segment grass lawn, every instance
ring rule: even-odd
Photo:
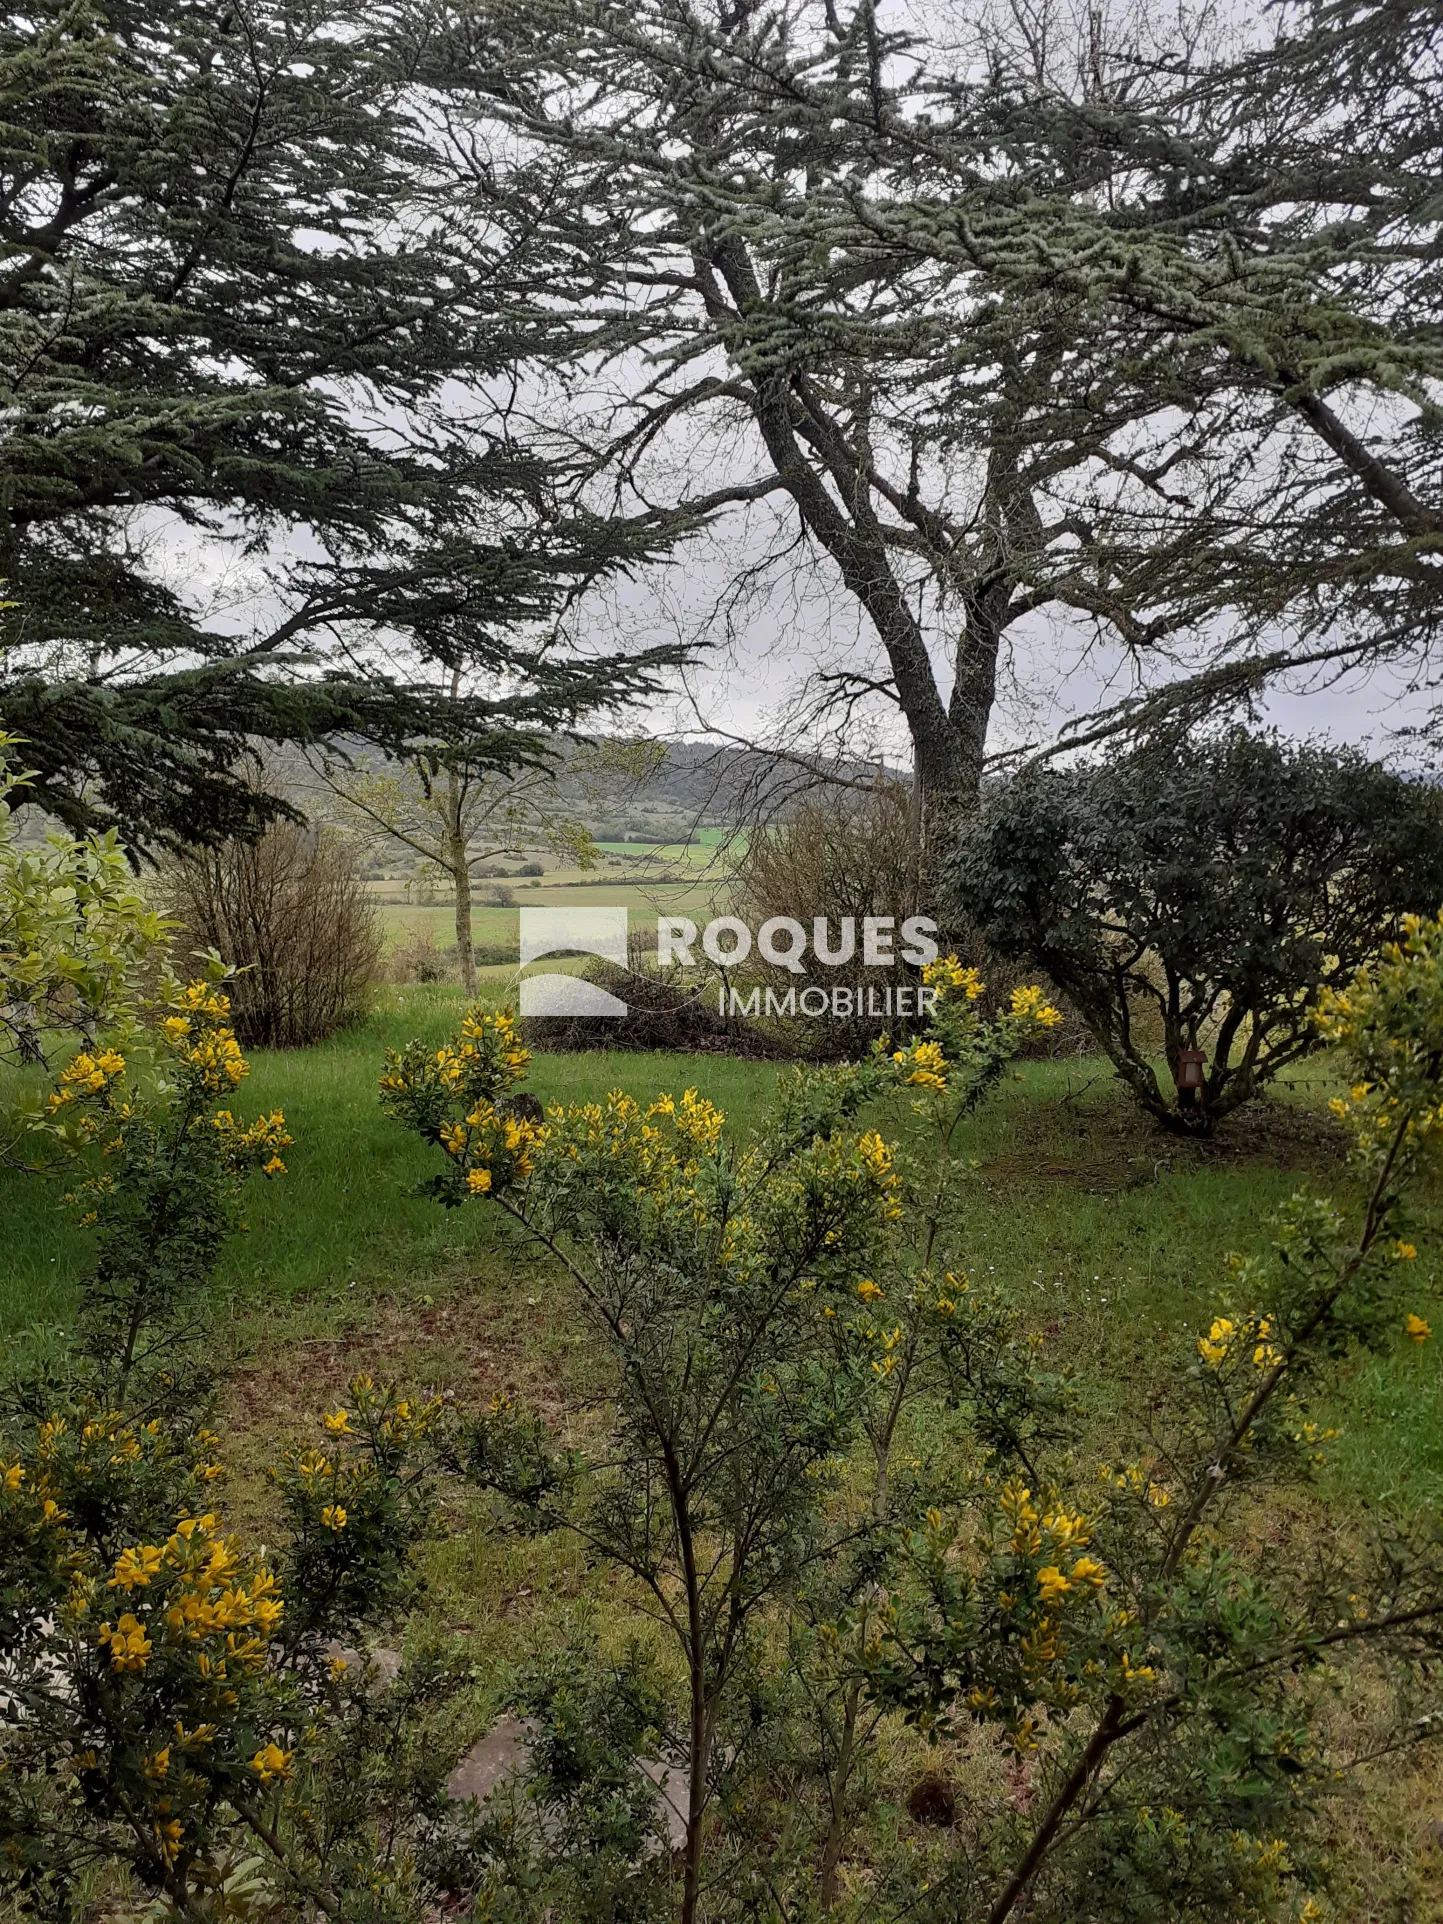
[[[286,1178],[251,1190],[247,1229],[225,1253],[215,1285],[230,1373],[223,1423],[235,1472],[226,1507],[238,1525],[264,1528],[268,1498],[257,1472],[288,1436],[313,1434],[317,1417],[357,1369],[422,1388],[450,1390],[465,1408],[505,1389],[564,1425],[594,1407],[597,1360],[554,1273],[484,1206],[447,1211],[410,1193],[435,1159],[377,1107],[376,1085],[383,1049],[416,1034],[437,1042],[454,1027],[462,1005],[456,988],[418,985],[387,990],[364,1026],[309,1052],[256,1052],[237,1109],[283,1107],[296,1142]],[[1131,1109],[1099,1060],[1026,1062],[970,1127],[969,1268],[1004,1285],[1049,1358],[1073,1366],[1089,1418],[1078,1461],[1101,1459],[1209,1323],[1229,1250],[1257,1248],[1270,1212],[1302,1183],[1341,1192],[1348,1178],[1325,1102],[1331,1086],[1324,1062],[1239,1118],[1216,1146],[1187,1145],[1160,1136]],[[467,1639],[481,1675],[570,1636],[621,1638],[630,1624],[606,1578],[565,1541],[496,1538],[477,1498],[447,1498],[447,1533],[428,1551],[425,1626]],[[1399,1497],[1406,1506],[1443,1500],[1443,1341],[1348,1364],[1321,1418],[1342,1431],[1318,1491],[1300,1496],[1298,1513],[1259,1526],[1262,1552],[1270,1529],[1346,1527],[1362,1505]],[[1343,1862],[1357,1857],[1356,1894],[1338,1914],[1348,1924],[1436,1920],[1443,1911],[1409,1907],[1421,1886],[1420,1824],[1443,1815],[1443,1786],[1427,1760],[1389,1768],[1337,1837]],[[28,1325],[72,1317],[88,1245],[48,1184],[0,1172],[0,1345]],[[697,1084],[743,1132],[763,1114],[778,1068],[724,1057],[595,1053],[536,1057],[530,1085],[544,1101],[587,1099],[619,1084],[638,1096]],[[1429,1206],[1417,1232],[1416,1305],[1443,1330],[1427,1299],[1439,1280],[1440,1209]],[[904,1142],[916,1126],[906,1099],[890,1096],[871,1120]],[[482,1689],[468,1714],[484,1729],[492,1701]],[[1372,1905],[1376,1880],[1400,1896]]]
[[[1304,1180],[1327,1189],[1347,1181],[1325,1112],[1325,1066],[1235,1121],[1216,1147],[1167,1140],[1134,1114],[1099,1061],[1027,1062],[973,1125],[967,1155],[976,1161],[971,1266],[1001,1280],[1039,1332],[1081,1370],[1099,1416],[1156,1378],[1163,1347],[1207,1322],[1229,1250],[1254,1247],[1269,1213]],[[245,1233],[231,1243],[215,1280],[241,1350],[364,1318],[383,1303],[428,1306],[456,1294],[483,1294],[503,1310],[518,1266],[510,1230],[486,1209],[446,1211],[410,1191],[435,1166],[423,1146],[380,1113],[375,1085],[384,1048],[416,1034],[439,1042],[459,1016],[460,992],[446,985],[389,988],[366,1024],[311,1051],[254,1053],[244,1109],[283,1107],[296,1142],[285,1179],[251,1188]],[[1345,1430],[1334,1472],[1373,1498],[1402,1487],[1430,1497],[1443,1494],[1443,1343],[1349,1366],[1340,1414]],[[89,1244],[48,1184],[0,1172],[0,1332],[70,1319]],[[696,1083],[743,1132],[759,1117],[777,1076],[777,1067],[723,1057],[593,1053],[536,1057],[530,1085],[545,1102],[587,1099],[619,1084],[638,1095]],[[1439,1276],[1435,1247],[1422,1235],[1416,1279],[1420,1306]],[[913,1123],[907,1102],[892,1097],[877,1120],[887,1134],[906,1136]]]

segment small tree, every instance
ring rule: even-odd
[[[238,971],[229,983],[234,1028],[245,1046],[293,1047],[318,1042],[361,1016],[380,955],[381,939],[377,912],[359,876],[352,843],[333,828],[308,829],[288,822],[271,826],[257,839],[198,849],[177,860],[169,872],[170,894],[181,931],[179,941],[192,949],[218,952]]]
[[[893,1145],[853,1122],[864,1101],[890,1088],[908,1088],[947,1143],[1034,1026],[1057,1020],[1037,991],[1020,991],[1010,1012],[994,1024],[979,1017],[980,981],[950,958],[927,970],[940,1001],[936,1039],[827,1073],[795,1072],[782,1082],[773,1118],[748,1146],[727,1139],[722,1114],[692,1090],[642,1106],[617,1090],[603,1102],[528,1118],[506,1097],[528,1065],[507,1015],[471,1014],[455,1047],[434,1051],[420,1042],[389,1058],[382,1088],[385,1107],[445,1151],[451,1164],[431,1185],[445,1202],[489,1197],[559,1260],[619,1372],[611,1435],[602,1453],[584,1463],[557,1455],[536,1420],[499,1404],[475,1428],[470,1467],[544,1529],[569,1528],[635,1578],[683,1657],[689,1696],[685,1756],[689,1781],[681,1918],[696,1917],[719,1731],[766,1620],[786,1596],[817,1586],[855,1533],[828,1509],[849,1444],[864,1436],[875,1468],[874,1518],[886,1518],[888,1461],[902,1403],[923,1386],[979,1377],[991,1334],[971,1304],[950,1304],[930,1273],[934,1237],[923,1232],[909,1284],[890,1293],[872,1279],[890,1265],[903,1230],[904,1177]],[[824,1848],[823,1887],[833,1880],[848,1782],[857,1754],[858,1689],[842,1705],[846,1731],[833,1772],[835,1817]],[[1006,1394],[989,1364],[987,1394]]]
[[[1200,742],[1163,738],[1088,769],[1029,771],[998,791],[950,857],[952,899],[1000,953],[1038,964],[1063,989],[1144,1110],[1174,1132],[1204,1136],[1271,1078],[1321,1043],[1312,1015],[1322,992],[1379,953],[1406,912],[1432,913],[1443,899],[1443,800],[1434,788],[1393,775],[1354,751],[1289,745],[1237,729]],[[1165,1094],[1152,1063],[1138,1009],[1153,1011],[1174,1091]],[[1201,1085],[1190,1088],[1185,1068],[1201,1068]]]
[[[471,1014],[456,1049],[412,1048],[390,1059],[382,1087],[385,1107],[445,1149],[451,1164],[434,1186],[447,1201],[488,1196],[557,1257],[620,1371],[611,1439],[584,1482],[551,1454],[537,1425],[500,1406],[476,1428],[472,1471],[532,1512],[538,1528],[569,1528],[632,1574],[683,1657],[688,1693],[685,1755],[689,1778],[681,1916],[689,1924],[699,1913],[705,1820],[722,1709],[767,1605],[824,1550],[821,1497],[855,1420],[866,1369],[828,1367],[827,1322],[856,1307],[855,1289],[900,1208],[893,1152],[875,1131],[851,1132],[844,1126],[881,1071],[853,1070],[792,1082],[768,1133],[746,1150],[723,1138],[724,1116],[694,1090],[642,1106],[616,1090],[603,1103],[553,1111],[544,1125],[514,1112],[502,1099],[527,1066],[507,1017]]]
[[[426,871],[441,874],[453,889],[455,934],[463,987],[468,995],[476,990],[472,924],[472,882],[478,871],[497,858],[532,850],[539,841],[568,856],[583,870],[596,866],[597,858],[591,833],[558,805],[553,774],[545,768],[503,769],[483,749],[440,744],[405,763],[375,771],[326,756],[318,760],[321,777],[351,822],[366,831],[378,831],[421,858]]]
[[[204,1288],[220,1250],[236,1225],[239,1193],[253,1170],[272,1178],[286,1173],[283,1153],[293,1141],[278,1110],[245,1123],[230,1107],[249,1070],[231,1025],[226,970],[216,962],[207,980],[167,985],[154,1012],[154,1032],[136,1031],[125,1050],[110,1047],[80,1052],[65,1066],[34,1122],[34,1138],[72,1182],[71,1196],[98,1240],[95,1263],[82,1285],[81,1330],[91,1383],[106,1408],[147,1414],[209,1380],[193,1361],[179,1361],[206,1331]]]

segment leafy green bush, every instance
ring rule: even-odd
[[[1433,913],[1443,901],[1443,797],[1432,787],[1395,776],[1352,751],[1289,745],[1236,730],[1201,741],[1162,739],[1085,769],[1030,771],[998,790],[953,854],[947,874],[955,901],[1001,955],[1030,959],[1063,990],[1142,1107],[1174,1132],[1203,1135],[1280,1071],[1320,1044],[1312,1014],[1324,985],[1341,983],[1384,946],[1404,912]],[[1200,1088],[1178,1087],[1183,1052],[1204,1051]],[[1164,1092],[1150,1057],[1149,1038],[1159,1028],[1173,1091]]]
[[[40,847],[21,848],[11,798],[22,799],[28,778],[13,765],[23,744],[0,732],[0,1062],[43,1063],[55,1032],[78,1032],[89,1040],[130,1012],[148,968],[164,948],[168,931],[137,887],[114,831],[77,840],[57,833],[48,835]]]

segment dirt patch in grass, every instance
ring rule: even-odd
[[[1020,1183],[1055,1183],[1106,1197],[1139,1188],[1168,1173],[1241,1165],[1284,1172],[1335,1177],[1346,1157],[1347,1134],[1327,1112],[1284,1100],[1261,1100],[1233,1114],[1210,1141],[1193,1141],[1171,1135],[1139,1112],[1123,1091],[1108,1088],[1096,1093],[1087,1083],[1074,1096],[1030,1105],[1018,1115],[1009,1150],[981,1163],[981,1173],[990,1186],[1003,1188]]]
[[[518,1289],[460,1292],[430,1304],[390,1297],[370,1297],[341,1328],[323,1335],[287,1334],[286,1319],[271,1329],[243,1327],[242,1356],[226,1382],[224,1415],[232,1432],[242,1438],[262,1433],[281,1438],[315,1429],[320,1413],[344,1398],[348,1382],[360,1372],[422,1394],[442,1394],[464,1409],[478,1409],[498,1393],[509,1394],[557,1426],[574,1399],[573,1364],[580,1347],[549,1287],[524,1277]]]

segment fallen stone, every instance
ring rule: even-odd
[[[637,1759],[640,1772],[657,1787],[659,1814],[667,1848],[673,1852],[680,1851],[686,1843],[687,1816],[690,1793],[689,1772],[649,1758]]]
[[[525,1724],[518,1718],[507,1716],[499,1720],[459,1761],[447,1779],[447,1794],[454,1802],[483,1801],[503,1785],[521,1774],[527,1766],[531,1747],[530,1737]]]
[[[380,1646],[367,1651],[332,1640],[326,1645],[325,1654],[329,1662],[342,1661],[351,1669],[364,1669],[369,1664],[382,1684],[387,1684],[394,1680],[401,1667],[402,1658],[400,1653]]]

